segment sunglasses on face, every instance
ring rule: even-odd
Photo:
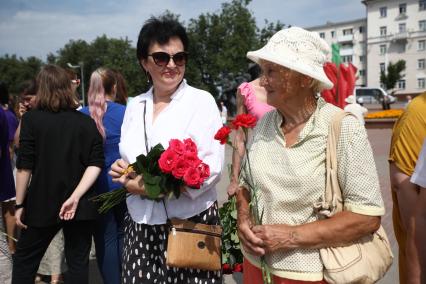
[[[186,52],[179,52],[173,55],[171,55],[165,52],[154,52],[154,53],[147,55],[152,57],[154,61],[155,64],[161,67],[163,67],[167,65],[170,61],[170,59],[172,59],[175,65],[178,66],[183,66],[186,64],[188,57],[188,53]]]

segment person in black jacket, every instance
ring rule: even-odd
[[[91,243],[92,231],[97,214],[97,207],[88,199],[96,194],[92,187],[104,164],[103,140],[91,118],[75,110],[78,104],[71,87],[71,83],[64,69],[54,65],[45,65],[37,76],[38,89],[37,94],[36,109],[27,112],[22,119],[20,138],[20,149],[17,162],[16,203],[16,221],[18,226],[23,228],[14,257],[12,276],[12,284],[32,284],[40,262],[50,242],[57,232],[62,228],[65,236],[65,255],[69,270],[65,280],[69,283],[88,283],[88,260]]]

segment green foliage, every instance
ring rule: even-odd
[[[237,263],[243,263],[243,256],[240,249],[240,243],[237,232],[237,216],[236,201],[234,196],[232,199],[224,203],[223,205],[219,210],[219,212],[223,228],[222,249],[222,264],[228,263],[232,266]]]
[[[254,18],[247,7],[249,1],[244,1],[234,0],[229,3],[223,3],[220,13],[212,13],[202,14],[196,19],[191,19],[187,29],[190,42],[190,46],[189,50],[190,56],[186,77],[191,84],[197,87],[207,90],[217,97],[218,93],[217,86],[221,84],[221,80],[225,75],[230,74],[236,75],[240,73],[246,72],[248,63],[246,56],[246,52],[257,46],[258,41],[256,32],[257,28]]]
[[[390,61],[389,64],[387,68],[387,73],[383,72],[381,72],[380,81],[385,87],[386,90],[390,90],[395,88],[396,83],[404,76],[400,73],[405,70],[406,66],[406,64],[405,60],[399,60],[394,64]]]
[[[10,55],[6,55],[0,58],[0,80],[4,82],[8,85],[9,91],[12,94],[18,95],[19,86],[23,81],[28,80],[33,78],[43,64],[41,60],[35,57],[29,57],[25,59],[21,57],[17,58],[16,55],[8,56]]]
[[[67,62],[75,65],[83,63],[84,70],[85,91],[87,95],[91,73],[95,70],[100,67],[112,68],[122,73],[128,84],[128,92],[129,96],[135,96],[148,89],[148,84],[140,66],[136,58],[136,49],[131,46],[131,42],[127,38],[123,39],[113,39],[109,38],[105,35],[98,37],[90,44],[82,40],[72,40],[57,52],[58,56],[49,55],[47,59],[54,63],[67,68]]]

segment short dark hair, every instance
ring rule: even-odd
[[[19,85],[18,90],[20,96],[32,95],[36,95],[37,91],[37,84],[35,79],[31,79],[23,82]]]
[[[137,57],[139,61],[142,59],[147,59],[150,45],[156,43],[161,45],[165,44],[169,42],[170,38],[177,37],[181,40],[184,47],[184,51],[187,51],[189,42],[185,28],[175,19],[169,16],[165,15],[160,17],[152,17],[146,21],[140,31],[137,44]]]
[[[9,95],[8,88],[5,82],[0,81],[0,103],[1,105],[5,105],[9,103]]]
[[[37,85],[38,87],[36,105],[37,109],[43,109],[55,112],[62,110],[76,109],[78,106],[78,102],[71,87],[71,82],[66,71],[62,68],[56,65],[49,64],[43,67],[37,76]]]

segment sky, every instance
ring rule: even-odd
[[[132,45],[135,46],[139,30],[144,22],[152,15],[159,15],[167,9],[176,14],[187,24],[191,18],[195,18],[204,13],[219,13],[222,3],[231,1],[225,0],[65,0],[0,0],[0,56],[16,54],[21,57],[35,56],[45,61],[48,53],[55,53],[72,39],[82,39],[89,42],[104,34],[110,38],[127,38],[132,41]],[[365,7],[360,0],[252,0],[248,7],[256,19],[258,27],[263,27],[266,18],[269,22],[280,21],[285,24],[290,24],[294,26],[309,27],[324,24],[329,21],[336,22],[351,20],[365,17]]]

